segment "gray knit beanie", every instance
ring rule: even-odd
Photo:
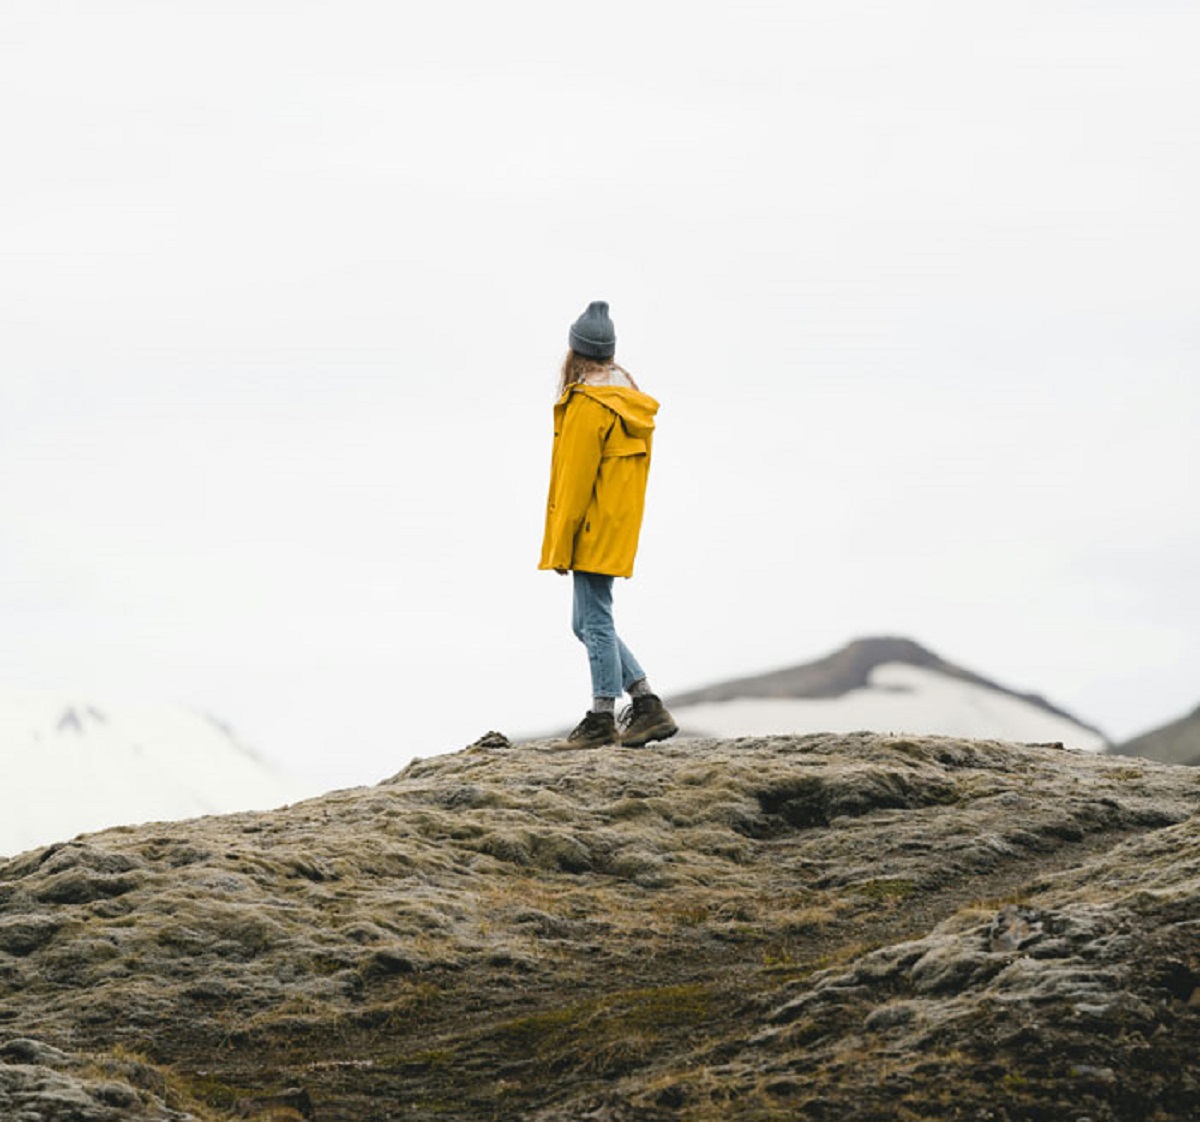
[[[572,350],[582,356],[595,359],[606,359],[614,357],[616,340],[615,329],[612,321],[609,316],[609,304],[604,301],[594,301],[588,305],[587,309],[572,325],[569,332],[569,343]]]

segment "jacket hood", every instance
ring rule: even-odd
[[[658,401],[643,392],[624,386],[594,386],[577,383],[569,387],[556,405],[564,408],[572,393],[582,393],[613,411],[621,418],[630,436],[643,437],[651,434],[655,427],[654,419],[659,407]]]

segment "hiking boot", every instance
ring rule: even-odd
[[[619,743],[619,737],[614,714],[610,712],[598,712],[589,710],[583,719],[570,734],[567,738],[558,742],[557,747],[564,749],[575,748],[594,748]]]
[[[668,739],[677,733],[678,727],[658,696],[650,693],[632,698],[632,704],[623,711],[620,744],[625,747],[642,747],[652,741]]]

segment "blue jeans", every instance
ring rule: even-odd
[[[573,603],[572,630],[585,647],[589,658],[593,696],[600,698],[617,698],[631,685],[646,676],[633,655],[616,634],[612,613],[612,590],[614,577],[573,570]]]

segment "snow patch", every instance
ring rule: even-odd
[[[169,706],[100,706],[54,691],[0,690],[0,856],[112,826],[275,807],[319,793],[269,765],[236,739],[228,728],[201,714]]]
[[[671,708],[676,719],[687,732],[718,737],[781,735],[814,732],[868,731],[999,739],[1020,742],[1061,742],[1067,747],[1100,752],[1107,746],[1102,735],[1013,695],[905,663],[885,663],[871,671],[868,686],[834,698],[745,698]]]

